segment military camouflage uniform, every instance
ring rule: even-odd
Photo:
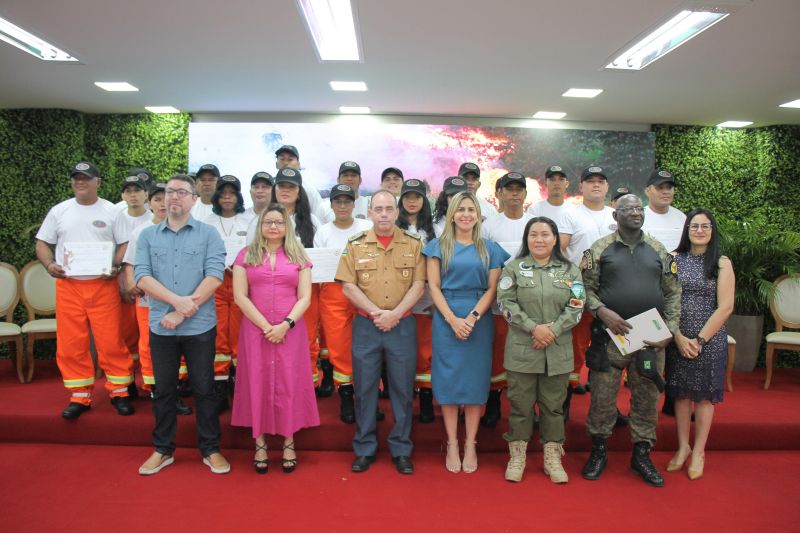
[[[595,317],[600,307],[607,307],[626,319],[655,307],[662,315],[670,331],[674,334],[678,329],[681,288],[678,280],[676,263],[661,243],[643,232],[638,241],[630,245],[623,242],[617,231],[598,240],[584,254],[581,265],[587,296],[586,307]],[[590,371],[591,402],[587,425],[589,436],[610,438],[617,416],[616,403],[623,369],[627,369],[631,395],[630,426],[633,443],[648,442],[651,446],[655,444],[659,393],[656,384],[651,380],[641,376],[636,369],[636,358],[641,352],[623,355],[609,338],[606,350],[611,367],[607,372]],[[663,373],[665,357],[663,349],[657,349],[657,370]]]

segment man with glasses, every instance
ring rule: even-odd
[[[426,276],[421,239],[395,226],[399,212],[393,193],[382,188],[371,197],[369,215],[373,224],[372,229],[352,236],[342,253],[335,278],[341,283],[344,294],[356,309],[352,333],[352,356],[357,430],[353,440],[353,446],[356,457],[350,470],[357,473],[365,472],[375,460],[377,449],[376,414],[382,365],[384,361],[387,367],[390,396],[395,423],[389,435],[389,448],[397,470],[402,474],[412,474],[414,470],[410,457],[413,447],[410,436],[412,424],[412,405],[417,363],[416,322],[411,310],[422,295]]]
[[[583,255],[581,265],[586,292],[586,309],[594,316],[592,345],[586,356],[586,363],[590,370],[591,401],[587,424],[587,430],[592,439],[591,455],[583,469],[583,477],[590,480],[598,480],[607,464],[606,439],[610,437],[617,418],[617,398],[623,369],[627,369],[631,393],[630,426],[634,449],[630,467],[650,485],[663,486],[663,478],[651,461],[649,453],[656,440],[657,410],[660,393],[654,378],[655,371],[664,372],[664,349],[672,339],[648,343],[648,347],[630,354],[622,354],[605,333],[605,327],[616,335],[627,335],[631,326],[626,320],[645,311],[655,308],[660,312],[673,336],[678,330],[681,290],[675,261],[661,243],[642,231],[644,211],[640,198],[630,194],[619,198],[614,216],[618,226],[615,232],[599,239]]]
[[[220,430],[216,396],[214,392],[214,366],[216,327],[214,292],[222,283],[225,264],[225,246],[217,231],[211,226],[198,221],[190,214],[196,198],[193,178],[179,174],[173,176],[166,185],[167,218],[159,224],[143,230],[137,243],[134,274],[136,283],[149,297],[150,342],[156,388],[154,398],[155,426],[152,435],[155,450],[138,471],[141,475],[152,475],[172,463],[177,429],[177,382],[181,353],[185,356],[194,393],[199,447],[204,462],[216,475],[230,472],[230,464],[220,453]]]

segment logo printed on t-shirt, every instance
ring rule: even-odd
[[[94,220],[92,223],[93,226],[99,228],[103,228],[107,227],[107,224],[102,220]]]

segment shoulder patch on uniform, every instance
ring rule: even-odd
[[[678,269],[677,262],[675,259],[675,257],[670,254],[667,254],[664,263],[664,273],[670,273],[677,276]]]
[[[499,281],[498,288],[502,290],[507,290],[513,286],[513,281],[511,277],[509,276],[503,276]]]
[[[421,236],[420,236],[416,234],[412,233],[406,229],[404,229],[402,230],[404,234],[417,240],[421,240]]]
[[[352,242],[357,240],[365,236],[368,232],[366,231],[362,231],[348,238],[348,242]]]
[[[585,250],[582,258],[579,265],[581,270],[591,270],[593,267],[593,260],[591,250]]]

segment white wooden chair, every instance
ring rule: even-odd
[[[21,328],[13,322],[13,315],[20,299],[19,286],[19,274],[16,268],[8,263],[0,262],[0,315],[6,320],[0,321],[0,342],[6,342],[15,347],[10,351],[15,360],[16,371],[20,383],[25,383],[23,368],[23,340]]]
[[[770,303],[770,309],[776,324],[776,331],[767,335],[766,340],[767,344],[766,351],[766,377],[764,389],[769,389],[775,364],[775,351],[780,350],[791,350],[796,351],[800,350],[800,332],[784,331],[784,328],[800,329],[800,274],[791,276],[783,275],[773,282],[778,287],[775,296]]]
[[[21,328],[23,333],[27,336],[26,349],[28,365],[26,381],[31,382],[34,371],[34,345],[37,340],[56,338],[56,318],[37,318],[37,316],[49,316],[55,314],[56,300],[55,280],[39,261],[32,261],[25,266],[20,274],[22,291],[21,296],[28,314],[28,321]]]

